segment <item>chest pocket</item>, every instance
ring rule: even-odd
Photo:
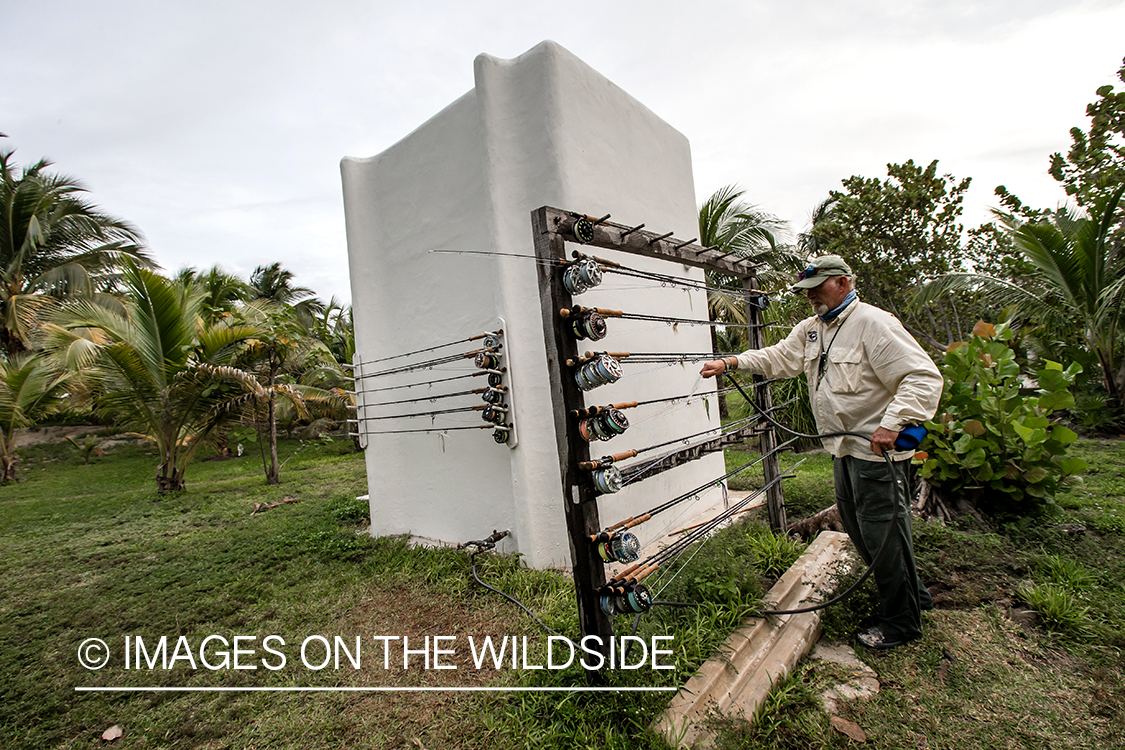
[[[863,366],[862,359],[862,345],[854,348],[838,352],[835,347],[829,353],[829,366],[827,376],[828,384],[832,391],[840,393],[856,393],[860,387]]]

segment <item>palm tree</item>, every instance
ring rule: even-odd
[[[16,439],[21,430],[31,426],[62,404],[71,375],[50,370],[42,357],[28,353],[22,353],[0,362],[0,483],[7,482],[15,477],[15,455]]]
[[[240,383],[244,394],[239,403],[246,406],[258,430],[267,484],[279,484],[280,465],[277,452],[278,398],[283,398],[302,420],[308,416],[302,393],[319,400],[321,394],[315,389],[304,389],[294,384],[303,371],[319,363],[336,363],[325,343],[308,334],[305,323],[292,307],[263,300],[257,300],[246,305],[239,315],[255,329],[255,335],[247,340],[237,359],[238,368],[247,374],[243,379],[235,373],[225,373],[229,378]],[[268,459],[263,442],[269,447]]]
[[[755,264],[762,264],[758,275],[760,285],[765,286],[775,282],[795,264],[791,252],[780,243],[788,231],[786,222],[741,199],[745,192],[732,184],[717,191],[704,202],[699,211],[700,244],[705,247],[714,247],[725,253],[732,253]],[[710,319],[741,325],[745,324],[745,310],[737,280],[714,272],[708,272],[708,285],[714,287],[726,287],[737,293],[729,294],[713,290],[708,292]]]
[[[323,312],[314,320],[307,333],[325,344],[331,352],[337,363],[351,365],[355,352],[353,312],[351,306],[345,306],[333,296],[325,307]]]
[[[283,268],[278,261],[268,266],[258,266],[251,275],[250,286],[258,299],[292,307],[296,312],[299,319],[309,328],[316,317],[325,311],[325,305],[315,297],[315,293],[312,289],[291,285],[295,274]]]
[[[73,178],[46,172],[51,162],[44,159],[19,171],[10,151],[0,151],[0,346],[9,356],[27,349],[27,339],[40,312],[58,297],[79,293],[91,293],[110,280],[112,273],[126,258],[146,267],[153,264],[140,244],[140,233],[128,223],[104,214],[81,196],[86,189]]]
[[[1125,250],[1112,235],[1125,189],[1124,185],[1096,203],[1091,216],[1085,216],[1073,210],[1054,211],[1038,221],[1026,221],[1010,214],[995,212],[1013,243],[1028,263],[1027,280],[1020,283],[978,274],[949,274],[929,282],[920,292],[916,304],[923,305],[950,291],[976,288],[985,291],[997,309],[1011,306],[1016,314],[1041,321],[1050,329],[1078,331],[1098,360],[1105,388],[1115,403],[1121,404],[1125,386],[1125,362],[1122,354],[1125,293]]]
[[[184,284],[191,282],[200,286],[204,292],[204,298],[202,302],[203,314],[206,323],[213,324],[233,314],[239,304],[255,298],[257,293],[250,285],[235,275],[227,273],[217,264],[204,272],[200,272],[193,268],[182,269],[175,277],[177,281]]]
[[[714,247],[724,253],[730,253],[761,266],[758,275],[759,285],[764,286],[776,281],[779,269],[792,264],[791,253],[780,244],[779,237],[784,237],[788,227],[784,221],[742,200],[745,191],[729,184],[712,194],[700,208],[698,220],[701,246]],[[741,283],[738,279],[711,271],[706,271],[709,319],[732,324],[721,332],[716,325],[711,328],[712,353],[739,351],[747,346],[746,311]],[[726,399],[719,399],[720,419],[728,417]],[[721,288],[731,289],[730,293],[722,292]]]
[[[179,283],[132,263],[125,263],[121,279],[124,292],[121,310],[110,309],[79,298],[52,314],[44,324],[46,347],[57,364],[73,371],[80,370],[98,389],[98,408],[146,434],[156,445],[159,457],[156,480],[159,492],[182,490],[187,462],[213,429],[232,416],[220,407],[231,397],[228,389],[199,370],[201,364],[224,364],[234,357],[240,343],[257,332],[253,327],[225,322],[208,325],[203,319],[204,292],[197,283]]]

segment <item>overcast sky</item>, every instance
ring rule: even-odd
[[[803,230],[812,207],[851,174],[885,178],[886,162],[940,160],[941,171],[973,179],[963,223],[970,227],[986,220],[996,184],[1003,184],[1033,206],[1053,206],[1066,198],[1046,172],[1050,152],[1068,149],[1070,127],[1088,127],[1084,108],[1115,75],[1125,53],[1125,2],[841,0],[647,2],[313,2],[97,2],[0,0],[0,130],[22,164],[47,156],[59,170],[82,179],[101,208],[138,225],[164,269],[217,264],[246,277],[257,265],[280,261],[322,297],[350,298],[339,166],[341,157],[378,154],[473,87],[473,59],[480,52],[511,59],[547,38],[557,41],[680,130],[692,143],[697,200],[728,183],[740,184],[751,200]]]

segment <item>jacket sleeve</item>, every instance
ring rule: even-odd
[[[808,323],[797,324],[784,340],[772,346],[758,350],[748,350],[739,355],[737,369],[763,375],[769,378],[783,378],[794,377],[803,372],[805,337]]]
[[[891,431],[899,431],[908,424],[919,424],[932,419],[937,409],[943,388],[943,378],[934,362],[901,324],[896,321],[894,325],[886,329],[869,351],[870,360],[878,377],[893,395],[892,400],[881,420],[880,426]]]

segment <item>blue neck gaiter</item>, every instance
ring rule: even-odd
[[[851,303],[857,299],[856,291],[853,289],[837,307],[824,314],[819,316],[823,322],[828,323],[836,319]]]

